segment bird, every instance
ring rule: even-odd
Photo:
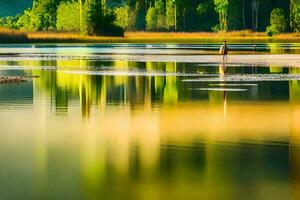
[[[256,47],[255,43],[252,47],[252,51],[255,52],[256,51]]]
[[[223,55],[223,59],[224,61],[226,57],[227,60],[228,50],[227,41],[225,40],[223,45],[220,47],[219,52],[220,55]]]

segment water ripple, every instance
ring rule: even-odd
[[[221,81],[230,82],[255,82],[274,81],[285,81],[296,80],[300,80],[300,74],[237,74],[235,75],[227,75],[221,78],[219,77],[207,78],[207,77],[195,79],[187,79],[181,80],[184,82],[223,82]]]

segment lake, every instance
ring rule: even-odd
[[[243,199],[274,200],[299,199],[300,192],[300,44],[273,44],[229,44],[230,53],[227,60],[223,61],[221,56],[217,55],[220,44],[150,44],[24,44],[0,45],[0,76],[39,76],[24,83],[0,84],[0,199],[10,200],[17,199],[90,199],[170,200],[183,199]]]

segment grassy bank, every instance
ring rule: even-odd
[[[0,42],[3,43],[16,43],[27,42],[28,40],[27,34],[23,32],[19,31],[10,30],[4,29],[0,29]]]
[[[160,33],[138,32],[126,32],[124,37],[117,37],[95,36],[83,36],[79,34],[73,33],[47,33],[43,32],[27,33],[16,31],[4,30],[0,30],[0,42],[3,43],[68,43],[201,43],[222,42],[224,39],[230,42],[241,43],[257,43],[276,42],[280,42],[291,43],[300,42],[300,33],[290,33],[282,34],[271,37],[266,36],[265,33],[254,32],[248,31],[241,31],[222,33],[208,33],[204,32],[198,33],[188,33],[184,32],[180,33],[173,33],[175,32],[166,33],[158,32]]]

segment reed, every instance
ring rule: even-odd
[[[287,33],[278,35],[271,37],[266,36],[266,34],[262,32],[253,32],[249,30],[237,31],[222,33],[200,32],[152,32],[126,32],[124,37],[95,36],[84,36],[77,33],[65,33],[43,32],[31,32],[25,33],[25,32],[0,29],[0,42],[3,43],[218,43],[227,40],[228,42],[241,43],[257,43],[280,42],[291,43],[300,42],[300,33]]]
[[[81,43],[106,43],[121,42],[125,39],[123,37],[119,37],[99,36],[85,36],[80,34],[74,33],[55,33],[39,32],[36,32],[32,33],[27,33],[29,41],[38,43],[41,42],[48,42],[53,43],[51,42],[57,43],[55,42],[62,43],[72,43],[76,42]]]

